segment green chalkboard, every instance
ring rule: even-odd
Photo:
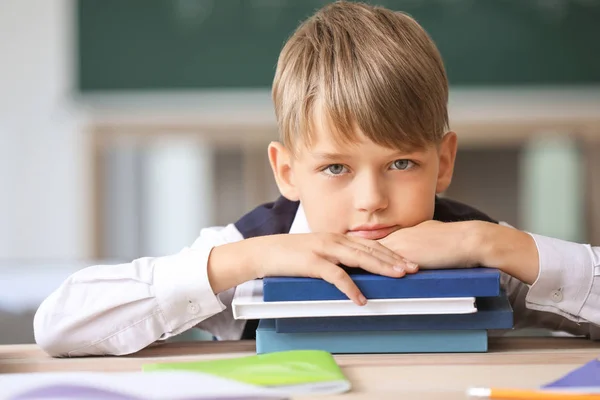
[[[103,90],[235,88],[265,88],[270,86],[279,50],[300,21],[327,2],[322,0],[77,0],[77,33],[78,87],[83,92]],[[425,27],[440,48],[452,85],[561,84],[600,83],[600,2],[585,0],[387,0],[372,2],[410,13]]]

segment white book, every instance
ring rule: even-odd
[[[267,302],[263,301],[263,287],[262,280],[252,280],[238,286],[232,301],[232,310],[235,319],[261,319],[284,318],[317,317],[352,316],[405,315],[469,314],[477,312],[475,297],[429,298],[389,299],[370,299],[365,306],[359,306],[350,300],[301,301]]]

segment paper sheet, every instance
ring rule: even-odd
[[[128,400],[147,399],[151,400],[166,399],[172,400],[233,399],[247,400],[262,399],[284,399],[288,397],[280,391],[241,383],[234,381],[196,372],[163,372],[101,373],[37,373],[0,375],[0,399],[12,400],[55,399],[77,399]]]
[[[600,393],[600,359],[595,359],[574,370],[559,379],[544,386],[543,389],[561,390],[582,393]]]

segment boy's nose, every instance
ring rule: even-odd
[[[372,213],[387,208],[388,204],[388,198],[387,191],[383,182],[382,182],[377,177],[369,176],[362,179],[357,179],[355,182],[354,192],[355,206],[357,210]]]

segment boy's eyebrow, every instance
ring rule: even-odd
[[[351,156],[346,154],[340,153],[319,152],[313,152],[315,153],[310,153],[314,156],[313,157],[326,160],[337,160],[351,158]]]
[[[348,159],[353,157],[347,154],[342,153],[320,152],[310,153],[316,158],[326,160],[333,160]],[[403,158],[413,156],[423,152],[417,149],[412,150],[400,151],[396,151],[385,156],[391,158],[397,157],[398,158]]]
[[[418,149],[408,149],[404,151],[397,151],[391,154],[390,153],[390,157],[399,157],[399,158],[415,156],[419,154],[423,153],[423,151]]]

